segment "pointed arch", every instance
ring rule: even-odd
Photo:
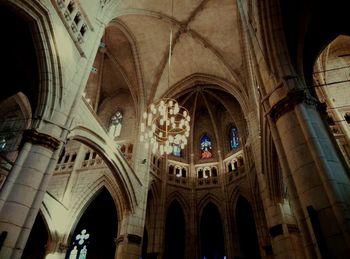
[[[51,238],[47,223],[46,223],[45,219],[40,211],[39,211],[36,217],[33,225],[30,231],[30,233],[26,244],[23,251],[22,258],[31,258],[44,259],[47,252],[49,242],[50,243]]]
[[[172,97],[176,99],[179,94],[181,95],[195,86],[207,86],[209,85],[214,88],[223,89],[234,96],[237,100],[242,110],[249,110],[249,99],[246,93],[241,89],[241,85],[236,84],[229,81],[223,78],[217,76],[206,74],[198,73],[190,75],[173,85],[163,96],[166,97]]]
[[[77,248],[80,253],[84,250],[88,249],[91,257],[100,256],[104,258],[111,258],[115,256],[116,245],[114,241],[118,236],[121,218],[123,212],[118,210],[115,202],[115,198],[107,188],[109,186],[104,184],[96,187],[90,198],[84,203],[82,211],[81,209],[74,219],[72,217],[74,223],[70,230],[70,233],[65,238],[69,247],[66,254],[68,254]],[[90,241],[85,243],[76,242],[78,236],[85,235],[86,233],[90,235],[85,237]],[[85,240],[80,241],[84,242]]]
[[[200,242],[200,258],[224,258],[227,254],[225,245],[227,238],[225,234],[223,222],[223,216],[220,212],[219,207],[212,201],[208,200],[205,204],[202,210],[199,218],[200,220],[199,230],[200,236],[199,240]]]
[[[220,200],[215,195],[211,193],[208,193],[205,195],[198,201],[197,206],[198,210],[197,210],[199,213],[199,218],[202,214],[204,209],[209,203],[213,203],[218,209],[219,212],[221,216],[222,222],[223,220],[222,206]]]
[[[238,199],[239,197],[243,197],[246,200],[251,204],[252,204],[252,200],[250,192],[251,191],[247,189],[242,187],[243,186],[239,186],[234,189],[233,190],[230,194],[230,204],[231,208],[236,208]]]
[[[122,198],[119,191],[116,187],[115,183],[113,183],[107,176],[103,176],[98,179],[95,182],[91,187],[86,189],[86,191],[82,194],[80,199],[76,202],[72,208],[70,215],[70,221],[67,227],[67,233],[69,233],[65,238],[67,241],[71,237],[80,219],[90,205],[96,198],[101,192],[105,188],[108,192],[114,201],[114,205],[117,211],[117,219],[119,223],[122,216],[126,209],[123,205]]]
[[[127,25],[118,18],[114,18],[109,22],[108,26],[115,27],[122,31],[123,34],[125,35],[129,42],[132,49],[133,55],[133,60],[136,70],[137,80],[138,86],[138,96],[134,95],[133,91],[130,90],[131,93],[135,104],[136,110],[136,117],[141,114],[140,110],[141,111],[145,105],[145,103],[146,95],[145,97],[146,92],[144,88],[143,75],[143,70],[142,72],[140,57],[137,44],[137,41],[131,30],[127,27]]]
[[[138,203],[138,198],[135,190],[143,185],[140,180],[136,174],[130,166],[125,160],[120,152],[109,145],[106,145],[108,140],[107,133],[101,130],[100,134],[81,126],[76,126],[71,132],[69,139],[78,141],[95,150],[108,166],[117,182],[117,185],[123,197],[121,200],[123,204],[123,206],[129,210],[133,211],[135,207]]]
[[[24,1],[9,0],[5,5],[11,8],[22,17],[27,20],[31,30],[39,68],[39,81],[38,98],[35,111],[33,111],[33,117],[41,117],[52,118],[53,113],[58,110],[59,110],[62,103],[63,87],[62,72],[60,68],[60,60],[58,54],[54,32],[49,12],[40,1]]]
[[[186,212],[189,211],[190,208],[187,201],[182,193],[178,191],[175,191],[168,195],[166,202],[166,208],[168,209],[171,203],[175,200],[181,205],[183,211],[184,211],[186,217]]]
[[[258,237],[256,229],[256,224],[252,206],[250,204],[243,196],[239,195],[237,199],[235,210],[235,218],[240,250],[240,255],[245,258],[249,258],[256,259],[260,258],[260,253]]]
[[[179,200],[175,198],[171,202],[168,207],[166,211],[164,238],[164,259],[172,259],[183,258],[185,257],[186,243],[188,237],[189,236],[185,234],[188,233],[188,228],[186,222],[185,212],[182,206],[179,202]]]

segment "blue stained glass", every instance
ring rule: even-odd
[[[210,139],[207,135],[203,135],[200,140],[201,150],[201,158],[210,158],[212,157],[212,153],[211,151],[212,147],[212,143]]]
[[[230,130],[230,144],[231,150],[234,150],[238,148],[240,144],[239,141],[238,135],[237,128],[233,127]]]
[[[179,157],[181,157],[181,149],[179,145],[174,144],[173,149],[173,155]]]

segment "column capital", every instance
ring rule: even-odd
[[[319,110],[322,106],[320,102],[306,91],[302,89],[296,89],[298,90],[293,90],[289,92],[288,93],[285,97],[280,100],[275,104],[272,107],[268,113],[273,120],[275,122],[286,113],[294,109],[295,106],[301,103],[303,103],[314,106]]]
[[[34,145],[39,145],[54,151],[58,149],[61,142],[61,141],[47,134],[38,132],[37,130],[33,129],[29,129],[24,131],[22,139],[22,144],[26,142],[32,143]]]

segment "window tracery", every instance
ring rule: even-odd
[[[112,137],[116,137],[120,136],[122,125],[122,123],[123,115],[121,111],[118,111],[111,117],[110,121],[109,132]]]
[[[86,241],[88,241],[90,234],[87,233],[86,229],[83,229],[80,234],[77,234],[74,241],[73,242],[73,247],[70,252],[69,255],[69,259],[86,259],[87,255],[87,246]]]

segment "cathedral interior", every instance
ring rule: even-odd
[[[0,80],[2,92],[0,96],[0,259],[7,259],[140,259],[185,259],[332,258],[339,259],[350,258],[350,50],[349,1],[277,0],[0,0],[0,21],[2,25],[0,45]]]

